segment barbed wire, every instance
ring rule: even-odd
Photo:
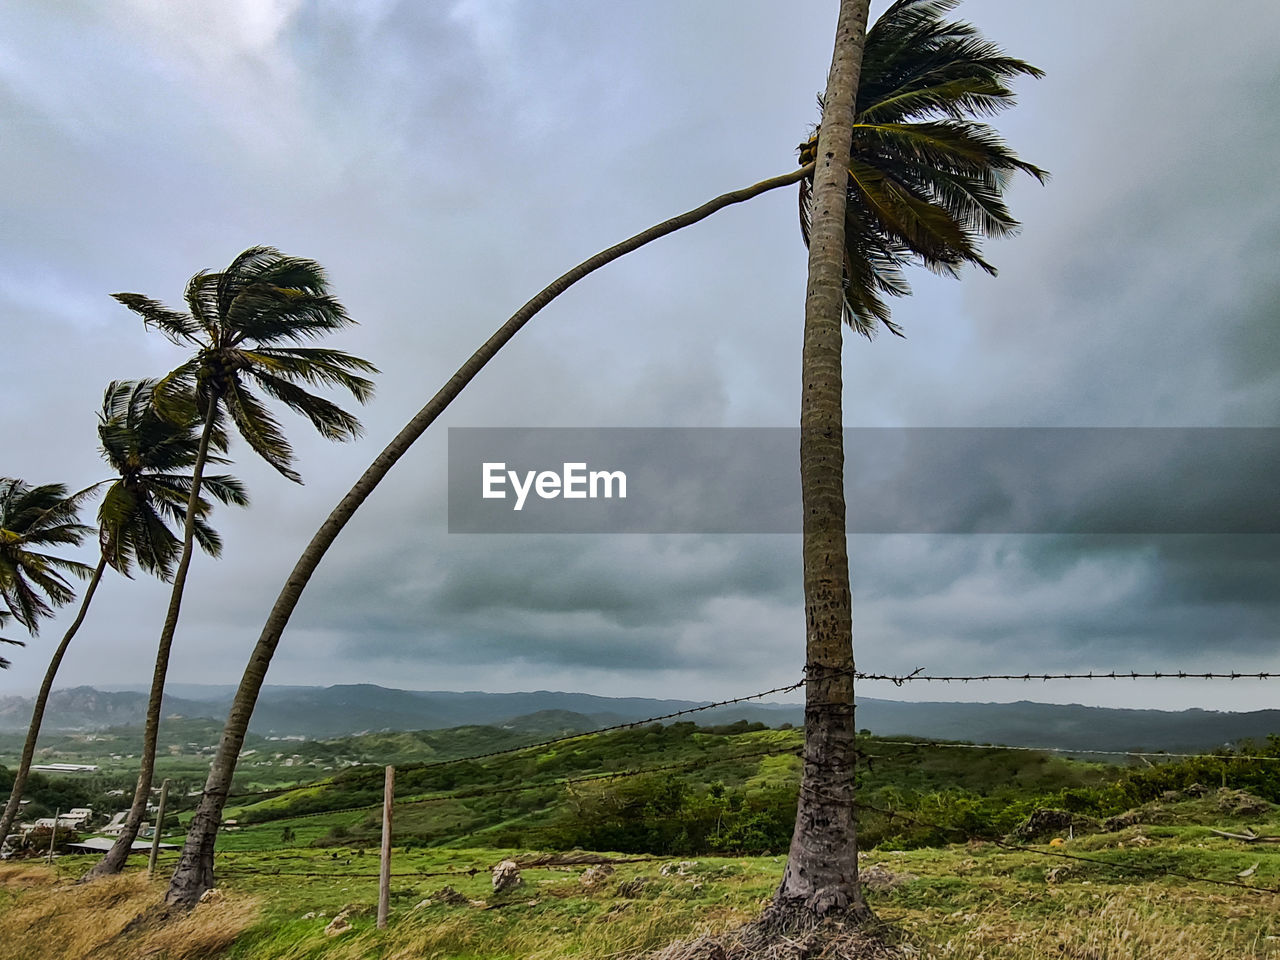
[[[641,727],[718,708],[761,699],[768,696],[792,692],[806,685],[808,680],[850,674],[847,668],[824,669],[811,664],[806,667],[806,677],[794,683],[646,718],[462,757],[405,764],[396,769],[402,773],[431,769],[506,756],[608,733]],[[1018,681],[1156,679],[1280,679],[1278,673],[1237,671],[1223,672],[1158,671],[1151,672],[1121,671],[1074,673],[1043,673],[968,675],[932,675],[923,673],[921,667],[908,674],[867,673],[855,670],[851,673],[856,680],[894,683],[897,687],[913,681],[928,682],[961,683],[1006,680]],[[381,771],[369,770],[367,780],[354,777],[342,780],[332,777],[268,790],[228,794],[227,801],[263,800],[300,790],[329,786],[356,788],[367,785],[375,787]],[[1095,751],[1107,755],[1144,755],[1131,751]],[[1006,749],[1041,749],[1051,752],[1064,752],[1059,748],[1010,747]],[[1091,753],[1083,750],[1066,752]]]
[[[902,675],[854,672],[855,679],[870,681],[888,681],[900,687],[909,682],[978,682],[1004,680],[1013,681],[1096,680],[1176,679],[1191,680],[1214,679],[1230,680],[1251,679],[1263,680],[1280,678],[1280,673],[1231,671],[1227,672],[1157,671],[1148,672],[1134,671],[1091,671],[1084,673],[1042,673],[963,675],[936,675],[923,673],[924,668],[918,668],[911,673]],[[830,673],[835,674],[842,672],[837,670]]]

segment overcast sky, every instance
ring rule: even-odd
[[[286,418],[306,485],[290,485],[237,444],[235,470],[250,486],[253,508],[216,516],[227,546],[220,562],[196,555],[170,669],[174,682],[235,683],[278,589],[307,539],[365,465],[487,335],[540,287],[597,250],[718,194],[795,168],[795,147],[811,130],[831,53],[835,2],[581,3],[198,0],[16,1],[0,34],[0,303],[2,474],[77,488],[103,476],[93,417],[109,379],[161,375],[183,356],[107,295],[138,291],[179,306],[186,279],[262,242],[322,262],[359,328],[329,340],[382,368],[362,441],[332,446]],[[452,535],[446,531],[447,426],[791,426],[797,422],[805,260],[791,187],[733,208],[608,267],[556,301],[508,346],[397,467],[349,526],[305,594],[267,680],[279,684],[377,683],[404,688],[503,691],[541,689],[712,699],[793,682],[804,664],[798,536]],[[1053,172],[1049,186],[1019,181],[1009,197],[1023,234],[986,248],[1001,276],[912,277],[915,295],[892,306],[908,338],[846,341],[846,421],[850,426],[1280,426],[1280,194],[1274,182],[1280,139],[1280,3],[1255,0],[1216,6],[1173,0],[1030,4],[1017,0],[969,0],[956,12],[1048,76],[1018,83],[1019,105],[995,122],[1021,155]],[[1089,537],[918,534],[850,537],[857,664],[867,671],[1280,670],[1280,536]],[[167,594],[162,584],[109,575],[61,673],[60,686],[146,684]],[[1250,709],[1276,705],[1277,683],[1239,682],[860,687],[861,696],[1072,701],[1116,705]],[[0,673],[0,694],[33,691],[68,611]]]

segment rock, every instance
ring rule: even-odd
[[[523,881],[519,867],[514,860],[505,860],[494,866],[492,874],[492,885],[495,893],[501,893],[520,885]]]
[[[345,912],[339,912],[326,927],[324,932],[326,936],[333,937],[349,931],[352,927],[346,916]]]
[[[1197,797],[1201,797],[1208,793],[1209,789],[1204,785],[1197,782],[1186,787],[1183,792],[1188,796]]]
[[[582,886],[588,888],[597,886],[614,873],[615,871],[614,867],[608,864],[599,864],[589,868],[583,873],[579,879]]]
[[[1071,867],[1065,866],[1057,866],[1046,871],[1045,876],[1045,881],[1050,884],[1057,883],[1069,873]]]
[[[1217,805],[1220,810],[1239,816],[1250,816],[1270,811],[1271,805],[1266,801],[1242,790],[1227,789],[1218,789]]]
[[[1059,835],[1065,835],[1075,827],[1093,826],[1093,822],[1088,819],[1064,810],[1048,808],[1037,808],[1027,819],[1010,833],[1010,837],[1020,841],[1032,842]]]
[[[1134,809],[1107,819],[1102,824],[1103,829],[1109,832],[1114,832],[1138,825],[1143,822],[1143,814],[1138,810]]]
[[[216,904],[225,900],[225,895],[220,888],[212,887],[203,892],[199,898],[198,902],[204,904],[211,903]]]
[[[469,904],[469,899],[450,886],[446,885],[433,895],[432,899],[446,904],[458,906]]]
[[[640,876],[628,881],[623,881],[618,884],[617,897],[630,898],[635,898],[641,892],[648,882],[647,878]]]
[[[859,869],[859,879],[862,884],[873,890],[890,890],[904,885],[916,879],[914,875],[905,872],[896,873],[879,864],[872,864]]]
[[[660,875],[665,877],[674,873],[680,876],[685,876],[693,868],[697,867],[698,861],[681,861],[677,863],[664,864],[660,871]]]
[[[430,906],[435,902],[430,898],[425,898],[417,903],[412,910],[419,910]]]

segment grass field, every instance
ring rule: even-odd
[[[124,938],[117,936],[128,920],[162,896],[163,880],[148,884],[138,872],[102,884],[74,885],[88,858],[60,857],[53,866],[22,864],[0,866],[0,957],[16,960],[134,957],[346,960],[350,958],[531,958],[632,956],[679,939],[725,930],[756,915],[783,869],[781,857],[654,859],[620,864],[599,883],[584,886],[585,865],[526,867],[521,886],[498,896],[492,893],[489,868],[504,857],[529,861],[534,853],[507,849],[397,849],[394,853],[390,926],[385,932],[375,929],[377,857],[356,848],[253,851],[254,831],[231,834],[217,860],[221,894],[176,925]],[[1015,851],[987,843],[869,853],[861,862],[869,900],[879,916],[902,932],[904,956],[986,960],[1091,960],[1280,958],[1280,899],[1278,895],[1148,873],[1156,869],[1231,881],[1246,870],[1248,884],[1280,888],[1280,845],[1251,845],[1215,836],[1203,825],[1143,825]],[[351,929],[330,937],[325,928],[344,912]],[[1107,860],[1112,866],[1055,857],[1052,852]],[[1253,820],[1261,832],[1280,832],[1280,822]],[[440,897],[446,886],[462,896],[457,904]],[[1204,812],[1187,803],[1184,821]]]
[[[798,780],[798,731],[698,729],[689,724],[631,730],[473,762],[407,767],[398,775],[390,927],[375,926],[381,768],[355,768],[327,784],[245,799],[226,813],[240,823],[219,835],[216,897],[179,921],[122,934],[129,921],[160,901],[176,851],[163,854],[159,879],[149,884],[139,873],[82,887],[74,882],[92,861],[80,855],[0,865],[0,960],[152,958],[487,960],[638,957],[676,941],[729,930],[757,916],[781,877],[783,857],[726,854],[787,848]],[[858,780],[864,887],[875,913],[890,925],[902,956],[987,960],[1280,960],[1280,844],[1249,843],[1213,832],[1280,834],[1280,760],[1234,755],[1125,767],[1085,763],[1034,752],[868,740]],[[587,884],[587,864],[563,862],[574,846],[612,849],[612,872]],[[494,894],[490,870],[508,857],[525,864],[521,886]],[[1018,826],[1031,812],[1054,807],[1071,827],[1027,832]],[[532,864],[544,851],[560,851],[561,864]],[[339,915],[348,928],[333,935],[326,931]]]

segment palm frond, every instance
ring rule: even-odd
[[[267,393],[282,402],[295,412],[309,419],[317,431],[328,440],[342,441],[359,437],[364,429],[357,418],[331,402],[308,392],[285,379],[257,370],[251,370],[246,373]]]
[[[0,637],[0,644],[4,644],[16,646],[25,646],[25,642],[23,641]],[[3,628],[7,622],[12,616],[5,611],[0,609],[0,628]],[[7,669],[11,666],[11,662],[5,658],[0,657],[0,669]]]
[[[995,273],[979,249],[982,238],[1012,234],[1019,227],[1003,200],[1010,176],[1021,171],[1043,182],[1047,172],[1019,158],[989,126],[974,119],[992,115],[1015,103],[1009,81],[1019,76],[1042,77],[1041,70],[1005,54],[969,24],[944,19],[958,0],[897,0],[867,32],[857,101],[846,215],[845,268],[845,319],[856,332],[869,337],[880,325],[901,336],[891,318],[886,298],[909,294],[904,269],[918,265],[954,277],[965,263]],[[807,245],[811,220],[812,178],[800,187],[801,231]],[[816,132],[800,149],[802,164],[816,149]]]
[[[319,348],[283,347],[239,351],[250,364],[265,368],[265,372],[294,381],[301,381],[320,386],[334,386],[347,389],[362,404],[371,399],[374,389],[372,381],[356,375],[352,371],[379,373],[374,364],[341,351]]]
[[[225,400],[228,411],[239,432],[253,450],[286,478],[301,483],[301,478],[292,468],[292,448],[278,423],[262,403],[240,382],[233,380],[227,386]]]
[[[218,344],[222,331],[220,321],[221,315],[218,296],[222,278],[221,274],[205,271],[200,271],[191,277],[187,285],[184,296],[193,316],[204,333],[204,345],[211,346]]]
[[[247,288],[236,297],[228,314],[229,324],[237,330],[235,344],[250,340],[262,345],[277,343],[299,343],[319,338],[338,330],[355,324],[339,301],[330,295],[313,294],[299,289],[278,287],[266,284],[258,284]]]
[[[197,337],[200,327],[191,315],[170,309],[156,300],[135,293],[116,293],[111,295],[115,300],[142,317],[145,325],[156,328],[173,343],[183,346],[198,343]]]

